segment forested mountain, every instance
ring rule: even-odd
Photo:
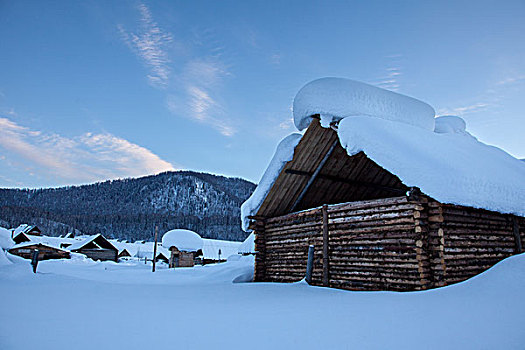
[[[183,228],[194,230],[204,237],[234,240],[242,240],[248,235],[241,230],[240,221],[240,206],[250,196],[256,185],[246,180],[188,171],[162,173],[157,175],[131,179],[115,180],[80,186],[75,186],[47,189],[0,189],[0,226],[15,227],[22,223],[38,225],[46,235],[60,235],[70,232],[89,234],[101,233],[110,238],[126,239],[131,241],[152,239],[155,225],[159,225],[159,232],[163,233],[170,229]]]

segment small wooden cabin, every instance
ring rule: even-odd
[[[31,240],[25,233],[21,232],[20,232],[17,234],[13,233],[13,235],[12,240],[16,243],[14,244],[18,244],[26,242],[30,242]]]
[[[182,267],[193,267],[195,264],[195,257],[202,255],[202,250],[194,251],[180,251],[177,247],[173,246],[169,248],[171,253],[169,261],[169,268]]]
[[[118,258],[127,257],[131,257],[131,255],[128,251],[127,249],[123,249],[119,252],[118,257]]]
[[[362,152],[350,156],[339,142],[336,124],[329,128],[322,127],[318,119],[314,119],[296,147],[291,161],[287,162],[267,194],[255,215],[251,216],[250,228],[255,232],[255,281],[295,282],[305,277],[308,247],[315,245],[312,284],[354,290],[380,290],[411,291],[443,286],[462,281],[482,272],[506,257],[523,252],[522,243],[525,239],[525,218],[464,206],[441,203],[424,194],[417,187],[407,188],[396,175],[384,169]]]
[[[97,234],[85,240],[71,245],[67,248],[72,252],[81,253],[94,260],[107,261],[105,260],[118,261],[118,249],[112,244],[101,234]]]
[[[9,249],[9,253],[19,256],[25,259],[32,259],[33,253],[37,248],[39,252],[38,256],[39,260],[60,259],[70,259],[70,254],[69,252],[55,247],[40,243],[23,243],[13,247]]]

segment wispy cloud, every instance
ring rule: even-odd
[[[139,31],[136,33],[126,31],[122,25],[119,25],[118,28],[124,41],[141,59],[150,70],[150,73],[146,76],[151,85],[160,88],[165,88],[168,86],[171,70],[169,65],[171,61],[166,48],[173,42],[173,37],[171,33],[162,30],[159,25],[155,22],[149,9],[145,4],[140,4],[138,8],[140,12],[141,17],[140,21],[141,25]]]
[[[515,76],[509,77],[499,80],[501,81],[496,82],[496,85],[499,86],[507,85],[512,84],[519,82],[525,81],[525,75],[519,75]]]
[[[206,59],[195,59],[188,62],[185,66],[178,80],[178,84],[182,88],[177,91],[172,93],[168,96],[166,101],[168,109],[175,115],[182,116],[198,121],[200,123],[211,126],[225,136],[231,136],[236,133],[236,129],[231,121],[226,114],[223,106],[216,98],[217,92],[223,80],[229,73],[224,65],[216,58],[210,58]]]
[[[453,108],[447,107],[438,109],[437,112],[438,115],[459,115],[457,116],[465,115],[482,111],[487,110],[492,104],[488,102],[477,102],[472,104],[456,107],[451,107]]]
[[[225,136],[231,136],[236,133],[236,129],[228,117],[220,97],[224,79],[230,75],[226,65],[221,58],[224,53],[224,48],[216,38],[213,30],[207,29],[199,31],[194,29],[192,40],[186,43],[178,42],[179,46],[184,46],[183,54],[176,58],[178,65],[174,68],[166,49],[175,42],[172,34],[162,30],[153,17],[149,8],[142,3],[139,7],[141,18],[141,27],[138,33],[127,32],[122,26],[117,26],[124,40],[145,63],[150,68],[149,81],[153,86],[166,90],[166,106],[169,111],[176,116],[191,119],[215,129]],[[191,56],[192,50],[202,54]]]
[[[10,152],[10,156],[24,161],[15,163],[22,164],[24,170],[38,169],[38,173],[43,173],[63,183],[75,182],[79,183],[152,174],[174,169],[173,165],[163,160],[148,149],[108,133],[98,134],[88,133],[72,138],[65,137],[55,133],[45,133],[22,126],[7,118],[0,118],[0,128],[3,132],[0,136],[0,147]]]
[[[402,75],[401,69],[397,61],[402,58],[402,54],[392,54],[385,57],[391,62],[387,68],[384,75],[376,79],[371,82],[372,84],[388,90],[394,91],[398,91],[400,86],[398,78]]]

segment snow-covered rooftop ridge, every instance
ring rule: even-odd
[[[441,202],[460,205],[525,216],[525,164],[499,148],[482,143],[462,129],[462,119],[458,117],[443,119],[443,123],[449,121],[447,130],[441,129],[432,132],[397,122],[375,118],[359,117],[346,118],[339,123],[338,132],[340,142],[350,156],[362,151],[370,158],[382,167],[399,177],[405,185],[419,187],[423,193]],[[440,118],[436,118],[436,126],[441,125]]]
[[[176,247],[180,251],[197,251],[203,249],[203,240],[200,235],[190,230],[182,229],[175,229],[167,232],[163,235],[162,240],[162,246],[167,249],[169,249],[172,247]]]
[[[371,116],[405,123],[432,131],[434,130],[434,122],[435,110],[429,105],[416,99],[377,87],[365,83],[343,78],[321,78],[305,85],[296,95],[293,104],[293,113],[295,126],[300,130],[307,128],[313,115],[319,114],[323,121],[339,120],[351,116]]]
[[[69,251],[76,250],[81,248],[98,238],[102,234],[95,234],[97,235],[93,235],[81,241],[77,241],[67,248]]]
[[[467,132],[465,120],[456,116],[443,116],[434,118],[434,109],[425,103],[406,96],[347,79],[323,78],[305,85],[296,96],[294,102],[294,121],[298,129],[302,130],[310,124],[312,115],[320,114],[322,127],[328,127],[332,121],[339,121],[338,133],[341,144],[351,156],[362,151],[375,162],[398,177],[407,186],[419,187],[424,193],[443,203],[462,205],[525,216],[525,164],[499,148],[484,144]],[[242,228],[247,232],[249,221],[248,217],[256,214],[286,163],[292,159],[294,150],[302,135],[292,134],[281,141],[269,165],[252,195],[241,207]]]
[[[255,215],[267,195],[280,172],[288,161],[292,160],[295,148],[301,139],[302,135],[298,133],[293,133],[281,140],[277,147],[273,157],[252,195],[242,204],[241,209],[242,227],[246,232],[248,229],[249,221],[248,216]]]

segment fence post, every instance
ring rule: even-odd
[[[308,258],[307,263],[306,274],[305,279],[308,284],[311,284],[312,278],[313,263],[314,255],[314,245],[310,245],[308,249]]]

